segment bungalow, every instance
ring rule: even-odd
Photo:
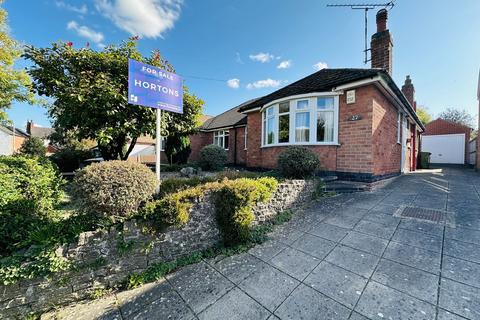
[[[414,97],[414,87],[408,75],[401,91],[391,77],[393,40],[387,26],[387,10],[381,10],[376,14],[377,31],[371,38],[371,69],[355,69],[349,68],[321,70],[263,97],[246,102],[211,119],[202,126],[201,131],[192,141],[191,161],[198,159],[198,152],[203,146],[214,143],[228,150],[229,162],[256,168],[275,168],[277,164],[277,157],[287,146],[298,145],[307,147],[320,157],[323,172],[333,173],[342,179],[371,182],[397,175],[403,172],[415,170],[419,145],[419,135],[425,129],[416,114],[416,105]]]
[[[0,123],[0,155],[10,155],[14,154],[19,151],[24,141],[29,138],[29,134],[24,131],[17,128],[16,127],[3,124]]]

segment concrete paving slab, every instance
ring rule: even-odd
[[[264,261],[268,261],[276,255],[287,247],[287,245],[277,240],[270,240],[262,244],[256,246],[249,250],[248,252],[258,258]]]
[[[414,219],[408,219],[408,218],[402,220],[398,227],[402,229],[405,229],[413,231],[422,232],[431,235],[439,237],[443,237],[443,231],[444,227],[443,225],[431,222],[425,222]]]
[[[382,225],[386,227],[391,227],[396,228],[400,222],[402,220],[401,219],[395,216],[382,213],[382,212],[375,211],[371,211],[369,214],[365,215],[363,219],[365,220],[374,222]]]
[[[231,256],[210,265],[231,281],[238,284],[252,273],[256,271],[261,269],[266,264],[262,260],[248,253],[242,253],[242,254]]]
[[[299,281],[270,266],[267,266],[252,274],[239,284],[239,287],[250,296],[266,308],[272,312],[283,302],[298,285]]]
[[[309,254],[317,258],[322,259],[334,248],[335,244],[334,242],[324,239],[310,234],[306,234],[301,237],[295,242],[291,245],[292,247]]]
[[[342,228],[348,229],[352,229],[361,219],[361,217],[342,215],[335,215],[330,217],[329,217],[324,220],[325,223],[333,225]]]
[[[223,320],[227,319],[232,320],[257,319],[259,320],[266,319],[270,316],[270,312],[238,288],[234,288],[222,297],[214,304],[199,314],[198,318],[201,320]]]
[[[389,240],[394,233],[396,228],[396,227],[392,226],[388,226],[367,220],[363,219],[365,220],[358,221],[360,222],[355,226],[354,230],[362,233],[378,237]]]
[[[480,263],[480,246],[476,245],[477,244],[468,243],[450,239],[446,239],[444,246],[444,254],[477,263]]]
[[[287,248],[281,252],[270,260],[270,264],[298,280],[302,281],[320,262],[320,259],[319,259],[307,254],[292,248]]]
[[[388,287],[398,290],[435,305],[437,300],[437,291],[439,276],[394,262],[382,259],[379,263],[371,279]]]
[[[446,227],[445,232],[445,237],[447,238],[465,242],[472,243],[479,245],[480,245],[480,231],[465,228],[459,227],[454,228]]]
[[[467,284],[475,287],[480,288],[480,264],[475,263],[463,260],[448,256],[443,256],[442,273],[442,277],[448,278],[453,280]]]
[[[371,319],[391,319],[414,320],[434,320],[436,316],[435,306],[429,304],[425,302],[421,301],[403,293],[372,281],[368,283],[366,288],[355,310]]]
[[[340,245],[333,250],[325,259],[327,261],[338,266],[353,272],[364,277],[368,278],[373,272],[380,258],[374,255],[354,249],[344,246]]]
[[[343,228],[322,222],[322,223],[317,224],[310,229],[309,228],[308,233],[315,235],[322,238],[336,242],[338,242],[348,233],[348,229]]]
[[[166,277],[168,281],[195,313],[199,313],[217,300],[233,287],[233,284],[210,266],[204,262],[197,263],[181,269],[177,272]]]
[[[421,232],[417,232],[403,229],[397,229],[397,230],[392,238],[392,242],[393,241],[421,248],[427,250],[438,252],[441,252],[442,244],[442,238],[426,234]]]
[[[395,242],[390,242],[385,251],[383,257],[387,259],[391,260],[416,268],[435,274],[439,274],[440,268],[441,255],[440,253],[427,250]]]
[[[118,305],[121,311],[123,318],[128,319],[147,319],[153,313],[162,318],[169,319],[193,319],[194,315],[171,285],[166,280],[151,283],[135,289],[118,293],[116,296]]]
[[[307,286],[301,284],[285,301],[274,313],[282,320],[295,320],[299,319],[306,320],[337,320],[348,319],[351,310]]]
[[[441,279],[440,291],[439,306],[445,309],[470,319],[480,319],[480,289],[469,286],[447,279]]]
[[[360,297],[368,279],[336,266],[323,260],[304,281],[305,284],[343,304],[350,308],[353,308]]]
[[[381,256],[383,252],[387,246],[388,240],[383,239],[373,236],[353,231],[352,230],[341,242],[342,244],[376,255]]]
[[[439,309],[438,314],[437,320],[464,320],[467,318],[462,317],[445,310]]]

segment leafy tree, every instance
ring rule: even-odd
[[[15,70],[13,66],[15,62],[21,55],[21,49],[19,43],[9,36],[7,21],[7,12],[2,8],[0,8],[0,120],[5,120],[7,117],[5,110],[8,109],[13,101],[27,102],[32,103],[35,101],[33,92],[31,90],[31,84],[30,79],[24,70]],[[4,1],[0,0],[0,6]]]
[[[166,142],[165,152],[170,163],[171,164],[175,163],[176,164],[182,164],[187,163],[189,156],[191,152],[190,140],[188,136],[180,135],[172,135],[167,137]]]
[[[447,108],[446,110],[441,113],[439,117],[442,119],[452,122],[467,126],[471,128],[475,126],[475,120],[473,116],[465,110],[461,110],[453,108]]]
[[[155,111],[151,108],[129,104],[127,99],[128,83],[128,57],[143,62],[174,72],[174,68],[155,51],[147,58],[142,56],[137,47],[137,39],[132,38],[116,46],[112,44],[99,53],[89,48],[74,49],[71,43],[57,43],[48,48],[27,47],[24,57],[35,63],[28,71],[34,81],[34,87],[40,95],[48,96],[55,100],[48,108],[48,113],[54,120],[53,126],[59,132],[69,132],[74,134],[77,140],[87,139],[96,141],[104,160],[126,160],[133,149],[139,136],[144,135],[155,135]],[[163,112],[161,126],[162,136],[193,133],[198,126],[203,104],[203,101],[192,95],[184,87],[184,114],[179,114],[168,112]]]
[[[423,107],[417,107],[417,108],[416,112],[421,122],[425,125],[431,121],[432,119],[432,115],[429,113],[427,108]]]
[[[20,154],[26,155],[30,156],[45,157],[47,150],[47,149],[44,144],[43,140],[37,137],[31,137],[23,141],[20,149],[19,150]]]

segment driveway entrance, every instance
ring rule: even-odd
[[[382,189],[372,192],[337,196],[326,200],[295,216],[293,220],[276,230],[269,241],[252,249],[247,253],[221,259],[208,260],[182,269],[159,282],[92,302],[59,311],[58,316],[74,319],[89,319],[97,317],[112,319],[361,319],[432,319],[445,320],[480,319],[480,175],[469,170],[446,169],[401,176]]]

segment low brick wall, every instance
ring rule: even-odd
[[[176,259],[185,256],[194,251],[210,248],[222,241],[215,217],[214,206],[210,200],[210,196],[206,195],[202,200],[195,203],[190,214],[190,221],[183,228],[169,227],[157,233],[144,232],[148,226],[134,220],[125,222],[122,231],[114,228],[107,231],[97,231],[81,233],[76,243],[61,247],[57,250],[57,254],[67,258],[79,266],[78,270],[53,274],[49,277],[22,281],[12,285],[0,286],[0,319],[10,319],[25,315],[30,312],[43,312],[55,306],[59,306],[90,298],[95,289],[116,286],[132,272],[141,272],[154,263]],[[290,180],[279,184],[277,190],[267,203],[259,204],[254,208],[255,224],[265,221],[284,210],[296,208],[310,199],[314,189],[314,181]]]

